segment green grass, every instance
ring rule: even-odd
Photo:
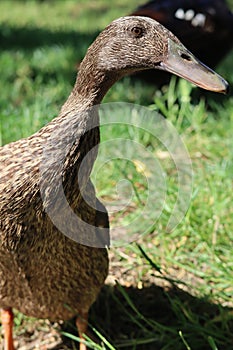
[[[117,159],[106,164],[100,163],[108,153],[115,152],[115,146],[103,148],[93,176],[99,196],[112,207],[118,202],[117,186],[129,195],[133,193],[131,203],[116,214],[111,214],[112,228],[121,225],[122,232],[144,230],[137,242],[121,247],[111,249],[111,276],[119,281],[116,286],[106,286],[91,311],[90,322],[97,336],[101,339],[102,345],[91,345],[96,349],[144,349],[179,350],[232,349],[233,313],[232,305],[233,285],[233,193],[232,189],[233,159],[233,98],[212,94],[198,95],[198,90],[186,82],[173,79],[169,86],[158,91],[155,86],[146,85],[140,81],[126,78],[113,86],[105,98],[104,103],[122,101],[146,106],[167,118],[182,137],[192,161],[193,177],[191,200],[185,217],[173,231],[167,231],[166,226],[177,198],[179,186],[177,169],[166,149],[153,134],[128,125],[109,125],[101,127],[102,143],[120,138],[134,140],[143,146],[143,153],[131,153],[129,148],[125,154],[130,160]],[[77,65],[83,57],[87,48],[98,32],[114,18],[127,14],[141,1],[115,1],[114,7],[105,0],[91,2],[81,1],[4,1],[0,1],[0,65],[1,69],[0,90],[0,116],[1,120],[0,139],[2,144],[30,135],[54,117],[70,92],[75,79]],[[151,218],[142,218],[135,224],[147,199],[148,179],[153,169],[140,167],[141,163],[150,154],[157,160],[166,174],[166,202],[160,218],[147,229],[147,224]],[[232,52],[218,68],[218,72],[233,83]],[[19,332],[24,332],[25,323],[32,323],[19,314],[15,320]],[[118,182],[124,178],[128,182]]]

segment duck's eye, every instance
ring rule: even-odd
[[[136,37],[138,37],[142,36],[143,32],[143,29],[140,27],[134,27],[131,29],[131,33]]]

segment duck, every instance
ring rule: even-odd
[[[26,315],[52,320],[66,320],[76,316],[77,329],[80,339],[80,350],[86,350],[85,336],[88,326],[88,312],[98,295],[108,274],[108,248],[111,242],[109,232],[109,222],[107,210],[96,196],[95,189],[90,179],[91,170],[97,156],[100,139],[98,107],[106,93],[114,83],[124,76],[140,70],[157,69],[168,71],[184,78],[202,88],[215,92],[226,93],[229,85],[223,78],[196,59],[171,32],[153,19],[139,16],[126,16],[115,20],[104,29],[89,48],[81,64],[73,89],[56,117],[31,136],[5,145],[0,148],[0,191],[1,195],[0,210],[0,303],[4,340],[4,350],[13,350],[13,308]]]
[[[140,6],[133,11],[130,15],[146,16],[155,19],[175,34],[189,50],[211,68],[215,68],[230,51],[233,46],[233,14],[225,0],[152,0]],[[160,74],[160,77],[156,76],[151,71],[141,76],[147,80],[152,82],[154,81],[161,85],[169,82],[170,75],[166,74]]]

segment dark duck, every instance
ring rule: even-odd
[[[228,7],[224,0],[153,0],[137,8],[132,14],[142,16],[151,17],[159,22],[175,34],[189,50],[193,53],[206,64],[212,68],[217,66],[218,64],[232,48],[233,44],[233,14]],[[168,82],[170,75],[164,73],[156,77],[156,81],[153,72],[148,72],[142,76],[149,81],[154,81],[161,84]]]

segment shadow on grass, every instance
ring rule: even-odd
[[[91,32],[80,32],[73,30],[53,30],[41,28],[31,25],[27,25],[19,27],[12,26],[6,23],[0,24],[0,48],[1,52],[7,51],[11,53],[8,58],[9,62],[4,62],[4,67],[8,81],[14,84],[18,77],[20,80],[20,87],[23,83],[28,85],[33,84],[36,77],[40,77],[39,85],[49,85],[52,79],[57,80],[58,84],[63,80],[69,82],[73,85],[77,70],[79,65],[86,53],[87,49],[94,40],[98,34],[98,31]],[[37,58],[33,60],[33,55],[36,50],[41,51]],[[18,69],[19,61],[24,68]],[[67,60],[67,64],[62,64],[62,60]],[[55,51],[57,48],[62,50]],[[18,52],[21,54],[17,56]],[[57,54],[57,61],[55,58]]]
[[[139,289],[131,287],[128,288],[119,286],[112,287],[108,286],[104,287],[98,299],[91,309],[90,316],[90,323],[118,349],[156,350],[163,349],[171,350],[188,349],[209,350],[214,348],[212,344],[216,344],[216,349],[232,350],[233,336],[233,324],[232,309],[211,303],[206,300],[197,298],[182,290],[176,287],[167,290],[154,285],[145,288]],[[77,335],[74,324],[66,323],[63,327],[64,332],[70,332]],[[71,343],[68,338],[64,338],[64,343],[70,348],[72,348]],[[61,349],[61,347],[56,347],[56,349]]]
[[[59,30],[55,31],[51,31],[43,28],[39,28],[28,25],[24,27],[14,27],[7,24],[0,24],[0,44],[1,50],[5,49],[12,50],[18,49],[33,50],[38,47],[53,45],[71,45],[75,47],[80,50],[80,52],[86,51],[87,48],[98,34],[98,31],[86,33],[80,33],[76,31],[63,31]]]

